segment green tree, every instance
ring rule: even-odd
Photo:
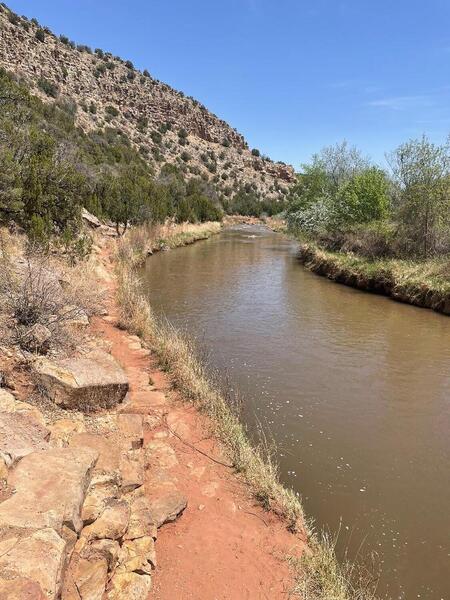
[[[426,256],[449,249],[450,243],[450,144],[449,140],[443,145],[434,144],[424,136],[420,139],[411,140],[397,148],[388,158],[396,185],[395,206],[400,235],[404,240],[406,251]]]
[[[382,220],[388,216],[390,200],[389,197],[389,184],[385,174],[380,168],[372,167],[360,172],[356,173],[353,177],[344,183],[339,190],[333,204],[335,214],[336,222],[341,225],[346,225],[366,223],[375,220]]]

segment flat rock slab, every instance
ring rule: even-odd
[[[157,528],[161,527],[165,523],[173,521],[183,512],[187,505],[187,500],[184,495],[177,491],[174,491],[159,495],[154,499],[150,499],[149,506],[151,521],[155,524]]]
[[[0,600],[47,600],[47,596],[43,592],[41,586],[37,583],[29,579],[14,575],[9,578],[0,577]]]
[[[82,527],[81,511],[85,496],[98,455],[94,450],[86,449],[58,448],[35,452],[24,457],[11,472],[8,483],[16,491],[12,496],[0,504],[0,527],[14,527],[36,529],[50,527],[60,533],[64,526],[78,533]]]
[[[163,407],[167,404],[165,394],[161,392],[149,390],[150,391],[135,393],[127,402],[123,404],[117,409],[119,413],[123,413],[147,415],[149,413],[155,408]]]
[[[2,577],[17,578],[19,587],[24,595],[19,597],[24,600],[28,597],[24,594],[30,594],[33,590],[36,595],[29,595],[30,600],[34,600],[44,597],[48,599],[55,599],[60,597],[65,559],[66,543],[54,530],[49,528],[29,533],[18,533],[10,532],[0,538],[0,570]],[[10,598],[9,594],[2,596],[0,590],[0,598]]]
[[[46,390],[50,398],[57,404],[65,408],[81,410],[87,412],[92,412],[104,408],[110,408],[115,406],[123,400],[128,391],[129,386],[128,379],[124,371],[112,356],[102,350],[97,350],[84,357],[72,358],[54,361],[41,357],[34,362],[34,368],[40,382]]]
[[[120,449],[118,446],[117,442],[102,435],[85,432],[73,435],[69,442],[69,446],[75,448],[90,448],[98,453],[99,457],[95,467],[95,471],[103,471],[107,472],[116,471],[119,469],[119,459]]]
[[[8,466],[11,466],[25,456],[37,450],[45,450],[48,446],[46,440],[49,436],[50,432],[43,426],[25,414],[14,412],[0,412],[0,455]]]

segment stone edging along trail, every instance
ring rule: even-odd
[[[91,318],[92,347],[79,357],[61,360],[38,359],[31,364],[30,379],[21,386],[18,379],[14,390],[0,389],[0,476],[7,484],[0,494],[0,599],[122,600],[154,598],[159,600],[262,599],[287,598],[294,582],[286,558],[300,556],[305,548],[304,540],[287,532],[285,524],[275,515],[255,504],[244,482],[231,471],[216,440],[211,436],[208,420],[177,395],[167,374],[161,371],[155,359],[139,338],[119,329],[109,240],[103,240],[97,256],[99,283],[108,287],[106,315]],[[31,402],[28,392],[37,380],[46,393],[47,405]]]

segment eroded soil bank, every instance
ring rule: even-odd
[[[372,262],[356,257],[326,251],[311,244],[302,244],[299,249],[299,259],[308,269],[331,280],[362,290],[388,296],[398,301],[433,310],[445,314],[450,314],[450,296],[448,279],[445,285],[434,278],[428,277],[426,272],[422,274],[420,263],[415,270],[410,264],[402,268],[400,261]],[[448,269],[448,265],[441,267]]]

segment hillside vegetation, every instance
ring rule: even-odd
[[[255,149],[250,149],[241,135],[195,100],[153,78],[147,70],[139,72],[132,63],[98,48],[94,50],[83,44],[76,44],[63,35],[58,38],[47,28],[36,21],[15,14],[3,4],[0,8],[0,65],[9,75],[2,73],[2,106],[9,112],[1,130],[11,127],[15,149],[25,142],[30,146],[44,143],[48,164],[73,165],[72,178],[73,187],[80,187],[80,199],[93,213],[121,222],[146,219],[161,220],[168,216],[181,220],[199,220],[217,218],[213,211],[239,212],[254,214],[279,212],[283,200],[294,177],[292,168],[282,163],[275,163]],[[136,208],[135,196],[146,199]],[[56,226],[65,229],[66,217]]]

